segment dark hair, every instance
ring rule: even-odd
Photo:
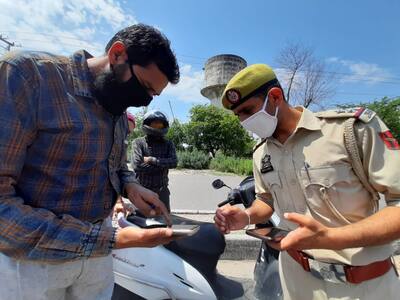
[[[175,84],[179,82],[180,75],[179,68],[175,55],[170,47],[170,41],[158,30],[151,26],[143,24],[136,24],[121,30],[117,33],[114,36],[108,43],[105,49],[107,53],[115,41],[121,41],[126,46],[130,64],[131,63],[145,67],[154,62],[160,70],[167,77],[169,82]]]

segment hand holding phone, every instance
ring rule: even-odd
[[[268,227],[264,228],[258,228],[254,229],[246,230],[246,234],[260,239],[265,241],[269,241],[278,242],[284,238],[290,231],[277,227]]]

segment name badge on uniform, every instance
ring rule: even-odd
[[[265,154],[261,161],[261,173],[267,173],[273,171],[274,169],[271,162],[271,156],[269,154]]]

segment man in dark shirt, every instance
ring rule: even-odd
[[[143,186],[157,193],[160,199],[166,206],[170,212],[170,200],[169,198],[170,192],[168,188],[168,177],[169,169],[177,167],[177,158],[174,144],[165,138],[166,133],[168,132],[169,124],[168,120],[162,112],[158,111],[151,111],[144,116],[142,128],[146,136],[134,140],[133,145],[133,151],[132,164],[138,180]]]
[[[128,106],[147,106],[155,95],[159,95],[169,82],[177,83],[179,79],[179,69],[168,39],[152,26],[137,24],[121,30],[107,44],[104,56],[94,57],[82,50],[69,57],[58,56],[42,52],[26,52],[10,53],[0,59],[0,294],[2,299],[110,299],[113,285],[112,259],[110,253],[113,248],[138,247],[150,247],[171,241],[172,230],[167,228],[146,230],[129,227],[121,229],[112,228],[107,220],[118,196],[122,194],[146,215],[169,214],[155,193],[138,184],[136,177],[126,166],[126,139],[128,124],[125,112]]]

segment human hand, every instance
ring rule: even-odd
[[[118,249],[132,247],[147,247],[145,248],[154,247],[160,245],[168,244],[176,238],[172,236],[173,232],[171,228],[163,228],[143,229],[135,227],[128,226],[128,227],[118,229],[117,231],[115,245],[115,249]]]
[[[267,241],[268,245],[275,249],[283,251],[290,249],[300,250],[313,249],[332,249],[335,247],[334,242],[330,235],[332,228],[329,228],[321,224],[321,223],[310,217],[296,213],[285,213],[284,216],[287,220],[298,224],[300,226],[294,230],[289,232],[289,234],[278,242]]]
[[[231,231],[243,229],[249,222],[249,218],[246,212],[238,207],[232,206],[228,204],[224,206],[217,209],[216,213],[214,218],[215,224],[220,231],[225,234],[229,234]]]
[[[154,157],[147,157],[147,156],[143,158],[144,162],[145,163],[149,164],[153,164],[156,160],[156,158]]]
[[[167,225],[169,226],[172,224],[170,216],[168,211],[164,204],[160,201],[158,195],[150,190],[145,188],[137,183],[130,183],[125,186],[126,193],[129,199],[139,210],[142,213],[146,216],[150,216],[153,217],[157,215],[163,215]]]
[[[133,212],[135,209],[132,203],[127,203],[121,198],[123,197],[119,197],[114,207],[113,214],[113,219],[114,217],[115,219],[119,212],[123,213],[124,216],[128,215],[128,214]],[[126,201],[128,201],[127,199]]]

